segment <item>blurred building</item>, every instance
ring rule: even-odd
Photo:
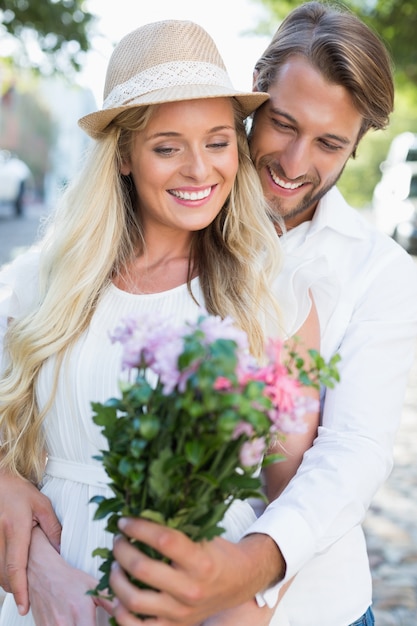
[[[96,108],[95,100],[92,92],[59,76],[45,77],[41,78],[28,71],[19,71],[14,67],[0,63],[0,150],[8,151],[25,162],[31,170],[34,192],[52,208],[60,190],[72,177],[79,166],[89,138],[77,127],[77,119]]]
[[[54,205],[57,195],[77,171],[81,164],[83,155],[90,140],[86,134],[79,128],[77,122],[79,118],[96,109],[96,104],[92,92],[77,85],[70,86],[64,80],[56,78],[42,81],[41,91],[43,99],[47,102],[57,129],[55,144],[50,157],[50,169],[45,182],[45,201],[50,208]]]

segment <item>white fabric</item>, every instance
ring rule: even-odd
[[[110,342],[108,334],[123,317],[141,311],[155,311],[172,315],[173,324],[196,318],[200,310],[189,294],[186,285],[161,293],[146,295],[135,295],[124,292],[111,285],[98,306],[89,328],[72,349],[70,359],[64,362],[55,399],[44,423],[48,451],[50,458],[41,490],[50,498],[63,527],[61,549],[62,556],[72,565],[98,577],[99,558],[90,556],[95,547],[111,547],[112,537],[104,531],[105,521],[93,521],[94,505],[88,504],[93,495],[112,496],[100,464],[92,457],[106,446],[106,441],[92,419],[91,401],[101,401],[118,394],[121,346]],[[18,317],[27,312],[37,297],[37,276],[38,254],[36,250],[30,250],[0,272],[0,318]],[[321,258],[311,267],[303,261],[289,261],[274,287],[286,303],[285,326],[288,332],[295,332],[307,316],[310,308],[308,291],[315,281],[329,271],[325,262]],[[226,517],[227,538],[237,541],[246,529],[256,518],[249,504],[241,502],[232,506]],[[39,407],[43,407],[48,400],[55,359],[50,359],[42,366],[36,390]],[[18,616],[12,597],[8,596],[1,611],[0,624],[4,626],[33,626],[32,616],[24,618]],[[203,302],[198,279],[193,279],[192,288],[198,302]],[[107,624],[107,617],[103,614],[96,620],[99,625]],[[284,626],[287,620],[281,615],[274,624]]]
[[[115,86],[106,98],[103,104],[103,109],[109,109],[121,106],[139,97],[155,90],[184,85],[216,85],[234,91],[233,86],[226,71],[214,64],[196,61],[192,62],[171,61],[148,68],[122,83]]]
[[[322,330],[321,350],[326,359],[339,350],[342,358],[340,365],[341,382],[332,390],[327,390],[319,433],[312,448],[307,451],[298,472],[281,496],[272,503],[248,531],[269,534],[280,547],[287,564],[286,581],[296,574],[294,582],[280,605],[293,626],[346,626],[360,617],[371,603],[371,579],[364,538],[361,525],[372,498],[391,470],[393,441],[399,424],[408,374],[413,360],[417,333],[417,270],[415,261],[387,236],[376,231],[358,212],[347,205],[337,189],[333,189],[321,201],[312,222],[302,224],[281,238],[285,250],[305,260],[314,259],[318,254],[326,256],[340,287],[330,315],[326,303],[318,292],[314,294],[320,320],[326,320]],[[275,603],[278,586],[258,595],[258,602]]]

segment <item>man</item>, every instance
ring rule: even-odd
[[[280,239],[289,254],[307,258],[326,257],[339,290],[330,308],[324,291],[314,293],[321,324],[321,351],[326,359],[337,350],[341,355],[341,383],[324,397],[322,423],[313,446],[305,456],[297,474],[280,497],[269,506],[237,545],[221,539],[195,545],[180,533],[144,521],[124,520],[122,531],[153,546],[171,559],[172,565],[149,560],[122,538],[115,542],[115,555],[124,569],[158,589],[160,593],[134,589],[120,570],[113,571],[111,582],[120,603],[115,614],[120,625],[141,624],[128,610],[157,616],[146,624],[191,626],[199,623],[261,626],[269,623],[275,602],[280,599],[273,623],[295,626],[342,626],[373,623],[371,611],[371,579],[361,524],[373,496],[392,468],[392,442],[399,422],[408,373],[412,362],[417,332],[417,277],[414,262],[394,242],[373,230],[357,212],[347,206],[335,185],[349,157],[354,155],[359,141],[369,128],[384,128],[392,111],[393,89],[389,58],[378,38],[353,16],[311,1],[295,9],[283,23],[255,68],[255,89],[269,91],[271,98],[255,116],[251,133],[251,150],[268,202],[285,220],[287,231]],[[20,553],[16,551],[6,561],[15,575],[10,582],[3,571],[2,581],[18,592],[21,602],[27,602]],[[0,542],[7,537],[4,527]]]
[[[120,601],[128,608],[159,616],[152,624],[194,624],[208,615],[249,598],[264,587],[268,589],[257,596],[259,604],[275,602],[279,588],[295,576],[278,607],[276,618],[295,626],[345,626],[349,624],[372,624],[370,572],[361,524],[374,494],[392,468],[392,444],[399,421],[408,372],[414,355],[417,323],[417,280],[415,264],[395,243],[375,231],[356,211],[347,205],[335,186],[348,159],[355,154],[359,142],[367,130],[385,128],[393,106],[393,86],[389,58],[379,39],[353,15],[312,1],[295,9],[282,24],[255,68],[255,89],[269,92],[271,98],[255,114],[250,135],[252,156],[270,206],[284,218],[287,231],[280,239],[287,252],[305,259],[326,256],[340,290],[332,311],[318,292],[315,299],[322,326],[321,351],[326,359],[339,350],[341,382],[323,398],[322,423],[313,447],[306,453],[298,473],[281,496],[265,510],[235,551],[218,541],[216,545],[193,548],[179,535],[142,522],[129,522],[123,528],[130,535],[150,543],[172,559],[174,568],[153,566],[123,540],[116,542],[115,553],[122,567],[161,590],[162,594],[134,594],[119,570],[110,579]],[[229,610],[209,624],[244,624],[242,615]],[[141,623],[127,617],[122,607],[115,612],[121,625]],[[245,604],[246,623],[259,625],[264,617],[256,617]],[[272,538],[276,546],[267,545]]]

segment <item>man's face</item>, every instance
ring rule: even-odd
[[[347,90],[342,86],[328,82],[306,59],[300,56],[293,56],[285,63],[269,89],[270,99],[256,112],[250,136],[251,154],[260,178],[266,198],[271,207],[285,219],[288,229],[312,218],[319,199],[337,182],[356,145],[363,117],[355,107]]]

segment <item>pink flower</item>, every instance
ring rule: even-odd
[[[213,387],[214,390],[218,391],[231,389],[232,385],[231,381],[227,378],[222,376],[219,376],[215,381]]]
[[[239,455],[241,463],[244,467],[250,467],[258,465],[261,461],[265,450],[265,446],[266,446],[264,437],[260,437],[244,443],[243,443]]]
[[[280,411],[292,412],[295,398],[300,394],[300,386],[299,381],[290,377],[287,373],[283,373],[274,379],[276,380],[270,381],[267,385],[266,392],[275,406],[279,407]]]
[[[247,436],[247,437],[251,437],[253,434],[254,430],[252,426],[252,425],[247,422],[244,421],[240,421],[235,428],[232,435],[232,439],[237,439],[243,434]]]
[[[267,342],[266,349],[267,356],[269,362],[275,364],[280,364],[282,361],[282,354],[284,343],[281,339],[271,339]]]

